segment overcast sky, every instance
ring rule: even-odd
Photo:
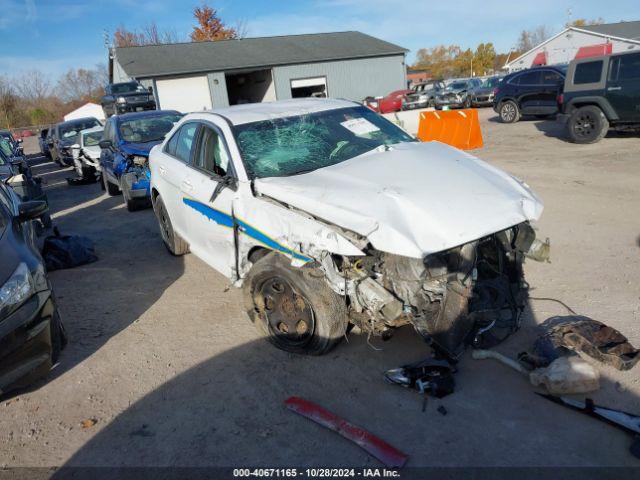
[[[247,36],[257,36],[356,30],[390,41],[411,50],[408,58],[411,62],[419,48],[445,44],[457,44],[464,48],[474,47],[480,42],[493,42],[498,51],[507,51],[516,43],[519,31],[545,25],[554,33],[560,31],[567,20],[569,8],[572,18],[602,18],[607,22],[626,20],[640,20],[640,0],[613,0],[606,2],[591,0],[480,0],[427,1],[413,0],[221,0],[209,2],[226,22],[232,25],[241,20],[246,24]],[[192,15],[193,6],[201,4],[200,0],[101,0],[86,1],[73,0],[0,0],[0,74],[11,74],[38,68],[55,78],[70,67],[90,68],[99,62],[106,63],[103,31],[113,32],[119,24],[132,30],[154,20],[161,29],[171,29],[186,40],[194,22]]]

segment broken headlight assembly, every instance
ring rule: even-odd
[[[126,98],[121,96],[116,98],[116,103],[121,104],[126,104]]]
[[[9,278],[0,288],[0,318],[4,318],[8,314],[15,310],[36,292],[35,283],[30,271],[25,263],[20,263],[16,269]]]
[[[132,163],[137,166],[142,167],[146,165],[149,159],[145,156],[137,155],[132,155],[129,157]]]

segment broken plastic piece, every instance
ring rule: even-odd
[[[438,360],[431,358],[390,370],[385,373],[385,380],[392,383],[415,389],[422,394],[441,398],[454,392],[455,382],[453,375],[455,369],[450,363],[445,360]]]
[[[286,408],[307,418],[339,434],[355,443],[390,468],[402,468],[408,459],[408,456],[366,430],[354,425],[320,406],[302,398],[293,396],[284,401]]]
[[[616,330],[600,322],[584,316],[567,316],[563,317],[553,317],[544,322],[552,327],[535,341],[534,348],[535,354],[546,359],[550,362],[563,355],[564,349],[583,353],[598,361],[612,366],[620,370],[630,370],[640,359],[640,351],[631,345],[625,336]]]

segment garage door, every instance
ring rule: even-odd
[[[156,82],[157,95],[161,109],[173,109],[185,113],[195,111],[199,111],[212,108],[211,98],[207,76],[198,76],[196,77],[188,77],[158,80]]]

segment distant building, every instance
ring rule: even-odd
[[[407,81],[409,86],[413,86],[431,79],[432,77],[430,73],[424,70],[408,68],[407,71]]]
[[[368,96],[383,96],[392,91],[406,88],[405,48],[359,32],[342,32],[256,38],[115,48],[110,61],[110,70],[113,83],[135,78],[147,87],[152,86],[159,108],[187,112],[244,103],[260,102],[311,96],[341,98],[359,101]]]
[[[629,51],[640,49],[640,21],[624,22],[576,27],[569,27],[515,59],[507,63],[504,68],[511,72],[528,68],[539,65],[565,64],[576,58]]]

